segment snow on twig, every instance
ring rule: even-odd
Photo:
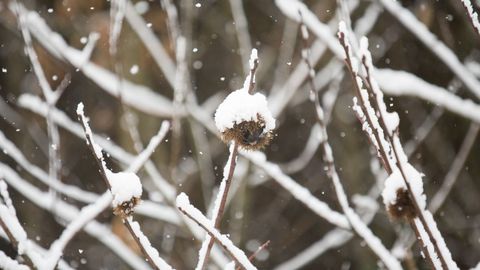
[[[113,196],[113,201],[114,213],[122,218],[126,227],[135,240],[150,264],[155,269],[173,269],[159,255],[158,251],[152,247],[149,241],[141,231],[138,223],[134,222],[131,216],[133,209],[138,203],[142,194],[142,186],[140,180],[136,174],[132,172],[121,172],[115,173],[111,171],[106,167],[101,147],[93,141],[93,135],[83,110],[84,104],[80,103],[77,108],[77,113],[83,124],[86,136],[87,142],[99,165],[101,174]]]
[[[19,149],[9,140],[5,136],[1,131],[0,134],[0,147],[6,154],[12,158],[23,168],[29,173],[46,185],[54,189],[55,191],[63,194],[78,201],[86,203],[93,203],[100,197],[96,194],[82,189],[75,186],[63,183],[57,179],[53,179],[44,171],[28,161]],[[158,204],[153,204],[148,201],[143,201],[145,202],[138,206],[137,213],[157,219],[175,224],[179,223],[179,219],[177,213],[171,209]]]
[[[478,17],[478,13],[474,11],[472,4],[470,0],[461,0],[462,4],[466,10],[469,18],[470,22],[478,35],[479,35],[480,38],[480,22]]]
[[[135,157],[111,141],[104,138],[98,135],[93,134],[94,141],[103,149],[114,158],[124,164],[129,165],[134,161]],[[156,186],[170,203],[171,198],[174,202],[176,190],[167,182],[152,164],[147,163],[145,166],[147,172],[150,176]],[[79,138],[85,139],[85,133],[81,125],[72,121],[66,114],[55,108],[52,112],[53,119],[58,125]],[[46,115],[46,104],[34,96],[26,94],[21,96],[18,101],[20,106],[29,110],[43,117]],[[203,239],[203,235],[202,230],[198,228],[195,224],[176,211],[172,211],[173,208],[167,208],[170,210],[164,214],[174,214],[177,216],[165,215],[166,220],[176,223],[183,222],[194,236],[197,239]],[[212,257],[218,265],[222,265],[227,262],[226,257],[215,246],[212,250]],[[153,214],[145,209],[146,205],[142,203],[137,210],[139,213],[156,218],[163,217],[158,211]],[[206,119],[210,119],[209,115]],[[87,225],[86,229],[90,229]],[[109,243],[108,247],[112,247]]]
[[[185,193],[181,193],[177,198],[176,204],[180,211],[181,211],[206,231],[213,239],[219,243],[232,258],[240,265],[247,270],[252,270],[257,269],[250,261],[243,251],[236,247],[232,242],[227,236],[222,234],[213,226],[212,222],[208,219],[197,209],[192,205],[191,205],[188,197]]]

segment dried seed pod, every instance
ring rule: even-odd
[[[141,200],[139,199],[141,198],[133,197],[128,201],[125,201],[119,204],[113,208],[113,213],[117,216],[122,217],[120,218],[125,218],[131,215],[134,211],[135,206],[139,204]]]
[[[256,150],[261,149],[267,145],[273,137],[272,131],[275,127],[275,120],[268,109],[266,97],[259,93],[253,95],[248,93],[244,88],[233,92],[225,98],[225,99],[219,106],[215,114],[215,122],[217,127],[222,134],[222,139],[227,143],[234,140],[242,148],[248,150]]]
[[[243,148],[247,150],[256,150],[264,148],[270,142],[273,137],[273,132],[265,130],[265,122],[262,117],[258,115],[256,121],[244,121],[238,124],[234,124],[233,128],[227,129],[222,133],[222,139],[227,143],[231,141],[235,141]]]
[[[409,194],[407,190],[403,188],[396,189],[396,197],[395,201],[387,205],[387,210],[389,214],[392,218],[399,219],[404,218],[410,220],[417,216],[416,210]]]

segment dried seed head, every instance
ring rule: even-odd
[[[263,148],[268,145],[273,137],[272,131],[265,129],[265,122],[261,116],[257,114],[257,120],[243,121],[239,123],[235,123],[233,127],[225,130],[222,134],[222,139],[227,143],[231,141],[234,141],[239,144],[240,147],[247,150],[258,150]]]
[[[416,211],[410,196],[407,190],[403,188],[396,189],[396,198],[394,202],[387,205],[387,210],[391,217],[395,219],[399,219],[404,218],[410,220],[417,216]]]
[[[242,148],[248,150],[257,150],[266,146],[273,137],[272,133],[275,127],[275,121],[268,107],[267,100],[265,96],[259,93],[251,94],[245,89],[239,89],[229,94],[216,110],[215,115],[215,124],[222,135],[222,139],[227,143],[234,141]]]
[[[115,207],[114,206],[113,213],[117,216],[118,216],[122,218],[125,218],[129,216],[134,212],[134,208],[141,202],[140,198],[136,197],[132,197],[131,200],[122,202],[123,203],[119,204]]]

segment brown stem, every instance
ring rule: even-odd
[[[238,143],[234,141],[233,149],[231,155],[231,161],[227,178],[225,181],[225,189],[221,199],[218,215],[215,217],[214,226],[217,230],[220,226],[221,222],[225,209],[228,193],[230,188],[234,173],[236,165],[236,161],[238,154]],[[204,269],[207,264],[209,259],[209,255],[215,239],[211,238],[208,244],[207,249],[205,255],[205,259],[203,260],[203,264],[200,269]]]
[[[124,224],[137,244],[146,258],[148,262],[152,267],[153,268],[157,270],[161,270],[159,268],[154,262],[150,256],[145,249],[139,238],[135,233],[133,230],[129,220],[127,219],[129,218],[124,218],[123,221]]]

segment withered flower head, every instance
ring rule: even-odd
[[[387,205],[387,210],[389,214],[392,218],[399,219],[404,218],[410,220],[417,216],[416,211],[410,196],[407,190],[403,188],[396,189],[396,197],[395,201]]]
[[[226,129],[222,134],[222,139],[227,143],[231,141],[235,141],[242,147],[247,150],[254,150],[261,149],[268,145],[273,137],[272,131],[265,132],[265,122],[261,116],[258,116],[257,121],[245,121],[238,123],[240,124],[235,123],[232,129]]]
[[[265,96],[259,93],[252,95],[248,93],[244,88],[233,92],[225,98],[225,99],[219,106],[215,114],[215,122],[217,127],[222,134],[222,139],[227,143],[234,140],[242,148],[248,150],[256,150],[264,148],[270,142],[273,137],[272,131],[275,127],[275,120],[268,109],[267,102]]]
[[[141,200],[139,199],[141,198],[133,197],[132,196],[131,200],[122,202],[115,207],[113,209],[113,213],[117,216],[121,217],[122,218],[126,218],[131,215],[134,211],[135,206],[139,204]]]

